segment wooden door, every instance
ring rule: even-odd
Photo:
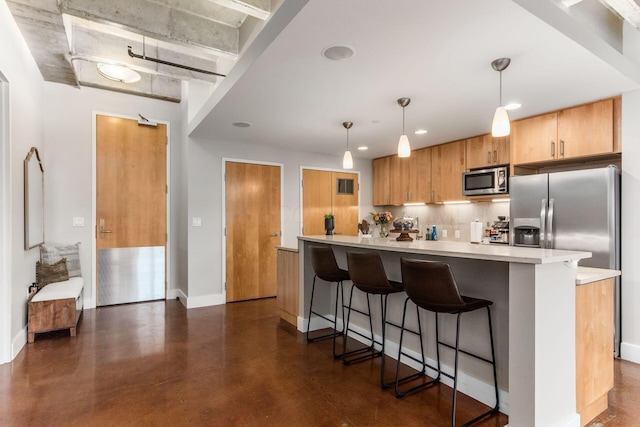
[[[325,234],[324,219],[324,215],[332,212],[332,198],[333,184],[331,172],[318,170],[303,169],[303,235],[320,235]]]
[[[492,159],[494,165],[508,165],[510,162],[510,136],[492,138],[493,142],[493,152]],[[468,158],[467,160],[467,166],[468,164]]]
[[[493,143],[491,133],[467,139],[466,148],[466,160],[468,169],[476,169],[486,167],[492,165],[493,153]]]
[[[558,158],[567,158],[587,156],[613,152],[613,99],[603,101],[563,110],[558,113],[558,135],[559,143]]]
[[[556,160],[557,156],[557,148],[558,144],[557,133],[557,112],[546,114],[514,122],[512,124],[511,138],[514,164],[523,164],[542,161]]]
[[[359,221],[358,214],[359,205],[358,200],[359,185],[357,173],[336,172],[317,170],[303,169],[303,235],[321,235],[326,233],[324,226],[324,215],[331,212],[334,216],[334,234],[357,236],[358,232],[357,226]]]
[[[335,217],[335,225],[334,234],[353,236],[358,236],[358,226],[359,220],[358,216],[359,210],[358,195],[359,187],[358,176],[356,173],[332,172],[333,189],[332,194],[332,211]],[[342,186],[337,183],[341,179],[348,182],[346,186]]]
[[[390,189],[390,205],[401,205],[408,202],[409,194],[409,176],[410,158],[400,158],[397,156],[392,156],[390,159],[389,175]]]
[[[166,150],[167,142],[166,125],[159,123],[156,127],[140,125],[134,120],[98,115],[96,119],[96,179],[97,271],[98,306],[165,298],[166,193]]]
[[[277,291],[276,275],[277,259],[276,247],[281,243],[281,200],[281,171],[279,166],[233,162],[226,162],[225,167],[226,267],[226,301],[231,302],[275,296]]]
[[[372,162],[373,188],[373,198],[372,205],[377,206],[390,205],[390,157],[376,158]]]
[[[409,198],[408,202],[415,203],[427,203],[431,201],[431,148],[425,148],[423,149],[413,150],[411,154],[409,166],[409,180],[408,184]]]
[[[466,140],[458,141],[439,145],[431,147],[432,153],[432,183],[433,201],[436,202],[465,200],[465,198],[462,193],[462,174],[466,169],[465,158]]]

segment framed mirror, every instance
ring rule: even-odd
[[[32,147],[24,160],[24,212],[25,250],[31,249],[44,243],[44,171],[37,147]]]

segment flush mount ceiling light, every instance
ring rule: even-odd
[[[418,135],[422,135],[428,133],[428,130],[424,129],[419,129],[415,131],[414,134]]]
[[[353,159],[350,151],[349,150],[349,129],[353,126],[353,122],[344,122],[342,123],[343,127],[347,130],[347,143],[346,150],[343,157],[343,168],[346,169],[353,169]]]
[[[512,110],[518,109],[522,107],[523,106],[519,103],[511,103],[506,105],[505,104],[504,108],[509,111]]]
[[[368,150],[368,146],[359,146],[357,149],[360,151],[364,151]]]
[[[506,136],[510,134],[510,124],[507,110],[502,105],[502,71],[508,67],[510,63],[510,58],[499,58],[491,62],[492,68],[500,73],[500,90],[499,105],[495,112],[492,125],[492,136],[497,137]]]
[[[345,46],[334,46],[326,48],[322,51],[322,56],[329,60],[338,61],[348,59],[352,57],[354,53],[353,49],[349,47]]]
[[[103,63],[98,63],[97,68],[98,72],[103,76],[108,79],[125,83],[134,83],[140,80],[141,78],[140,74],[133,70],[127,67],[119,65]]]
[[[398,104],[402,107],[403,115],[403,119],[402,134],[399,139],[397,151],[398,157],[409,157],[411,153],[411,149],[409,141],[407,136],[405,132],[405,107],[408,106],[411,100],[410,98],[401,98],[397,100]]]

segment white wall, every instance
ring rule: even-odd
[[[137,118],[139,113],[149,119],[169,122],[170,136],[171,179],[169,183],[171,200],[169,229],[170,243],[178,239],[179,199],[177,191],[174,198],[173,189],[180,189],[180,150],[182,130],[181,104],[84,87],[78,89],[65,85],[47,82],[44,86],[45,126],[44,163],[46,170],[45,176],[46,238],[47,242],[64,243],[81,242],[81,262],[85,284],[85,307],[95,307],[96,300],[91,279],[92,255],[92,242],[94,234],[94,220],[92,210],[93,113],[96,112]],[[169,284],[171,288],[183,287],[177,275],[180,270],[177,265],[177,245],[171,244],[169,257],[170,269]],[[85,217],[85,227],[72,227],[72,217]]]
[[[622,98],[622,115],[623,119],[622,130],[623,147],[622,170],[622,210],[621,263],[622,267],[621,290],[622,301],[621,312],[622,317],[621,350],[621,357],[625,359],[640,363],[640,265],[640,246],[637,241],[640,236],[640,218],[638,214],[640,207],[640,90],[624,94]]]
[[[0,303],[0,321],[4,325],[0,330],[1,348],[0,363],[6,362],[13,358],[26,342],[26,311],[27,289],[35,276],[35,263],[39,255],[36,249],[25,251],[23,237],[24,224],[23,207],[23,161],[31,146],[36,146],[42,153],[43,143],[43,79],[21,36],[5,2],[0,2],[0,71],[7,81],[10,95],[9,110],[9,149],[4,153],[9,153],[9,161],[2,163],[2,179],[9,177],[11,183],[8,198],[8,208],[2,215],[9,215],[10,235],[1,235],[0,239],[5,244],[9,242],[7,257],[4,262],[11,272],[0,277],[4,280],[0,284],[2,299]],[[8,218],[2,218],[3,224]],[[10,170],[6,170],[7,163]]]
[[[283,208],[282,245],[297,248],[297,236],[300,231],[300,166],[335,169],[341,169],[342,154],[336,156],[299,152],[264,146],[258,143],[250,145],[204,140],[190,139],[188,153],[189,201],[188,224],[194,216],[202,219],[202,227],[189,227],[189,296],[188,307],[212,304],[219,304],[224,302],[222,269],[223,265],[222,245],[224,236],[222,220],[223,158],[230,158],[250,161],[283,163]],[[361,206],[360,215],[363,219],[371,210],[372,188],[371,161],[355,158],[353,172],[360,171],[360,192]]]

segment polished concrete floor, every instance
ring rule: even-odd
[[[442,384],[398,400],[390,390],[381,390],[378,384],[380,359],[347,366],[331,358],[331,344],[328,340],[307,344],[303,335],[279,319],[274,299],[187,310],[177,301],[157,302],[119,306],[85,311],[76,337],[69,337],[68,331],[37,335],[35,344],[28,344],[11,364],[0,365],[0,426],[44,425],[49,426],[203,425],[212,426],[370,426],[412,425],[445,426],[449,423],[451,389]],[[616,361],[616,387],[611,394],[611,408],[595,420],[593,427],[640,426],[640,366]],[[465,421],[485,408],[462,394],[459,399],[458,420]],[[500,413],[476,425],[483,426],[504,426],[509,420]]]

